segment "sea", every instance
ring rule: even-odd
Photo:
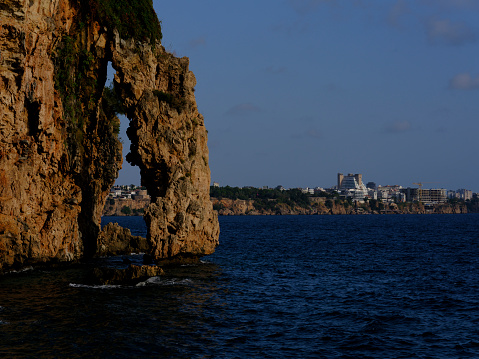
[[[96,265],[124,266],[122,257],[103,258],[90,263],[64,268],[32,268],[0,277],[0,357],[9,358],[479,358],[479,214],[431,215],[300,216],[242,216],[220,217],[220,244],[215,253],[205,257],[198,264],[167,268],[165,275],[148,279],[135,286],[93,285],[87,280],[90,269]],[[131,229],[134,234],[145,235],[146,229],[142,217],[103,217],[103,224],[113,221]],[[131,254],[129,260],[141,262],[141,254]]]

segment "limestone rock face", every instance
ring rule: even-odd
[[[77,0],[2,0],[0,4],[0,270],[39,262],[60,261],[75,261],[95,254],[97,250],[101,215],[107,195],[121,168],[121,145],[117,136],[118,118],[105,97],[104,88],[109,60],[117,71],[115,83],[131,124],[128,132],[132,145],[129,161],[141,169],[142,181],[152,196],[152,203],[145,217],[148,227],[148,237],[154,257],[195,256],[212,253],[218,242],[219,227],[209,199],[209,174],[206,132],[202,116],[198,113],[193,91],[196,79],[188,69],[188,58],[178,59],[167,53],[158,41],[152,43],[146,39],[121,38],[117,30],[94,14],[81,18],[85,3]]]
[[[99,236],[98,240],[97,255],[100,256],[109,256],[128,255],[132,253],[150,253],[150,247],[146,239],[140,236],[136,236],[132,235],[130,229],[119,226],[118,223],[108,223],[103,229]]]
[[[35,1],[31,6],[29,1],[10,0],[0,6],[0,211],[0,268],[21,265],[26,261],[41,262],[54,259],[65,261],[78,259],[84,250],[78,219],[81,210],[82,190],[73,179],[73,175],[67,168],[68,157],[64,144],[66,140],[65,125],[62,117],[61,102],[54,89],[54,66],[51,56],[55,39],[53,29],[60,25],[66,32],[71,24],[71,14],[51,1]]]
[[[190,61],[186,58],[179,59],[168,53],[160,45],[154,49],[148,45],[139,45],[132,40],[124,41],[116,37],[112,43],[113,66],[117,71],[115,80],[121,90],[121,96],[127,109],[127,115],[131,119],[128,134],[132,144],[127,160],[131,163],[140,167],[142,183],[147,188],[151,198],[151,203],[144,216],[148,229],[147,237],[153,249],[152,256],[158,260],[178,256],[200,256],[212,253],[218,244],[219,228],[216,212],[213,211],[209,196],[210,174],[208,163],[207,135],[202,114],[198,112],[194,95],[195,77],[188,67]]]
[[[92,278],[95,284],[110,285],[135,285],[142,281],[152,277],[163,275],[164,273],[161,267],[145,265],[139,266],[131,264],[126,269],[110,268],[93,268]]]

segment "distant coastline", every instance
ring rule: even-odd
[[[257,189],[250,189],[228,188],[228,191],[213,190],[211,199],[213,207],[220,216],[237,215],[354,215],[377,214],[454,214],[479,213],[479,201],[476,197],[467,201],[455,199],[449,200],[447,202],[427,205],[419,202],[384,203],[380,200],[369,199],[361,202],[343,199],[333,195],[314,196],[306,194],[297,189],[284,191]],[[106,201],[103,216],[141,216],[150,203],[149,199],[110,199]]]
[[[323,198],[313,197],[309,206],[287,205],[289,204],[271,202],[270,208],[262,207],[262,203],[254,200],[240,200],[222,199],[212,198],[213,205],[220,216],[237,215],[366,215],[371,214],[375,215],[386,214],[461,214],[473,212],[464,204],[459,203],[455,204],[439,204],[431,206],[425,206],[420,203],[380,204],[380,207],[373,207],[368,203],[357,203],[351,204],[344,200],[329,201]]]
[[[351,198],[346,198],[335,192],[320,191],[316,194],[312,194],[300,189],[291,189],[287,190],[280,188],[272,189],[240,188],[228,187],[212,187],[210,192],[214,210],[218,211],[219,215],[350,215],[377,214],[426,214],[430,213],[453,214],[459,214],[473,212],[479,212],[479,201],[477,197],[467,201],[454,198],[441,203],[403,202],[395,200],[385,201],[378,199],[366,198],[356,201]]]

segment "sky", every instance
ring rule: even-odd
[[[469,189],[479,193],[478,139],[479,133],[479,41],[479,0],[254,0],[231,1],[217,0],[183,0],[167,1],[153,0],[155,10],[162,24],[163,46],[178,57],[188,56],[197,81],[195,95],[199,110],[205,118],[210,156],[211,180],[225,186],[331,187],[337,183],[337,173],[362,173],[364,183],[418,187],[412,183],[423,182],[424,188]],[[139,171],[125,163],[117,183],[139,183]]]

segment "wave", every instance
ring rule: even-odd
[[[203,265],[207,265],[212,264],[214,263],[206,260],[200,260],[196,263],[193,263],[181,264],[180,267],[197,267]]]
[[[121,288],[125,286],[117,285],[89,285],[83,284],[69,283],[69,286],[75,288],[79,288],[98,289],[112,289]]]
[[[26,267],[22,269],[18,270],[12,270],[6,273],[9,274],[21,273],[25,272],[30,271],[35,269],[31,266],[30,267]]]
[[[9,324],[9,323],[1,319],[0,320],[0,325],[4,325]],[[5,307],[0,306],[0,312],[4,311],[5,309]]]
[[[175,278],[169,279],[162,279],[162,278],[158,276],[156,277],[152,277],[148,279],[145,281],[141,282],[136,285],[138,287],[149,285],[165,286],[180,285],[189,285],[193,283],[194,282],[190,279],[186,278],[187,279],[179,279]]]
[[[192,280],[187,278],[185,279],[179,279],[175,278],[169,279],[163,279],[158,276],[154,277],[151,277],[144,281],[140,282],[135,285],[118,285],[120,284],[114,285],[94,285],[73,283],[69,283],[69,286],[74,288],[95,289],[106,290],[111,289],[126,288],[130,288],[141,287],[149,285],[155,286],[162,286],[185,285],[190,285],[194,282]]]

